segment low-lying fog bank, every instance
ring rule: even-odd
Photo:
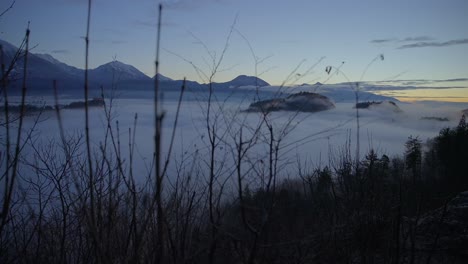
[[[273,127],[275,140],[281,139],[279,147],[280,161],[286,175],[291,175],[298,161],[319,165],[325,165],[347,145],[351,147],[351,153],[355,154],[356,132],[356,110],[352,102],[337,102],[335,108],[315,113],[306,113],[283,111],[269,113],[268,121]],[[360,123],[360,155],[364,156],[368,150],[373,149],[380,153],[390,156],[403,154],[405,142],[409,136],[418,137],[424,141],[437,135],[441,128],[457,126],[461,115],[462,108],[457,104],[440,104],[436,107],[422,103],[408,103],[396,102],[401,111],[393,111],[387,107],[375,107],[367,109],[359,109]],[[146,176],[152,164],[154,128],[153,99],[113,99],[112,106],[111,124],[115,138],[119,135],[121,151],[125,166],[129,168],[129,144],[133,139],[129,133],[135,133],[135,151],[133,161],[135,175]],[[217,149],[217,162],[225,164],[227,172],[232,164],[233,138],[237,136],[242,125],[245,137],[261,123],[262,113],[253,113],[245,112],[252,100],[235,96],[226,100],[217,100],[212,103],[211,114],[212,122],[216,118],[219,139],[221,142]],[[182,104],[176,132],[176,137],[171,160],[176,161],[205,157],[208,153],[208,137],[206,129],[206,119],[207,101],[203,99],[197,100],[193,94],[187,94]],[[55,112],[49,111],[41,114],[32,134],[31,142],[43,144],[52,140],[60,142],[59,129]],[[100,148],[106,135],[107,122],[104,107],[90,108],[91,123],[90,128],[91,142],[96,151]],[[77,136],[84,134],[84,109],[63,109],[61,113],[66,134]],[[165,97],[162,108],[166,113],[163,124],[163,152],[167,152],[177,105],[177,93]],[[268,131],[263,127],[255,145],[249,153],[249,159],[260,161],[266,158],[268,147],[266,137]],[[27,116],[24,129],[32,129],[36,116]],[[52,102],[51,98],[36,98],[37,101]],[[32,151],[30,147],[26,146],[24,154]],[[60,101],[66,103],[75,100],[70,98]],[[106,101],[106,107],[111,107],[110,101]],[[172,171],[177,163],[172,161]],[[117,121],[119,129],[117,134]]]

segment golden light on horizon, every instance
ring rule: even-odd
[[[381,95],[390,96],[395,98],[401,101],[407,102],[422,101],[433,101],[456,102],[468,102],[468,87],[464,88],[459,88],[437,89],[422,89],[400,90],[392,90],[376,92],[374,93]]]

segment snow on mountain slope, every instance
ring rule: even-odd
[[[28,80],[29,79],[65,79],[81,77],[79,74],[80,70],[60,62],[51,56],[46,54],[40,54],[28,53],[28,62],[26,70]],[[21,51],[13,64],[14,57],[18,52],[19,48],[5,41],[0,40],[0,44],[4,52],[4,62],[7,68],[11,65],[13,66],[13,70],[11,71],[9,76],[10,80],[21,79],[24,72],[24,50]]]
[[[269,84],[263,80],[257,77],[244,75],[240,75],[230,81],[221,83],[213,83],[214,88],[237,88],[247,86],[258,87],[262,87],[269,86]]]
[[[229,82],[228,83],[232,86],[236,87],[250,85],[261,87],[265,86],[269,86],[269,84],[263,80],[257,77],[252,76],[240,75]]]
[[[83,77],[84,75],[84,71],[75,67],[68,65],[58,60],[52,56],[48,54],[33,54],[36,56],[53,64],[59,67],[65,72],[69,74],[74,77]]]
[[[108,63],[107,63],[89,71],[90,79],[97,82],[107,82],[116,81],[133,80],[140,81],[148,80],[152,79],[134,67],[130,65],[123,63],[119,61],[113,61]]]
[[[33,55],[39,56],[38,57],[50,62],[57,65],[63,64],[65,64],[59,61],[49,54],[45,54],[37,53]]]
[[[163,75],[159,73],[158,72],[159,81],[164,82],[172,81],[174,80],[170,78]],[[154,79],[156,76],[153,77],[153,78]]]
[[[2,47],[3,52],[4,54],[7,58],[11,56],[12,58],[16,52],[18,49],[18,48],[11,44],[7,42],[0,39],[0,44]]]

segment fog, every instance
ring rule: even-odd
[[[276,112],[270,113],[268,120],[272,125],[276,140],[281,138],[279,151],[280,157],[281,172],[288,177],[296,173],[298,161],[316,166],[327,165],[346,145],[350,146],[351,154],[355,156],[356,142],[356,111],[351,102],[336,102],[336,109],[314,113]],[[404,154],[404,145],[409,136],[418,137],[424,142],[429,138],[435,137],[442,128],[456,126],[461,116],[459,104],[442,104],[406,103],[397,102],[401,112],[397,112],[384,107],[359,110],[360,134],[360,156],[364,157],[370,149],[376,150],[379,155],[385,154],[391,156]],[[112,101],[111,116],[111,124],[114,137],[120,145],[120,150],[125,168],[129,169],[129,150],[135,133],[135,149],[133,161],[134,176],[142,178],[147,176],[151,170],[154,145],[154,108],[152,96],[149,92],[147,98],[117,98]],[[184,97],[176,130],[169,172],[173,171],[184,160],[202,159],[208,155],[208,141],[206,117],[207,101],[198,95],[188,92]],[[217,164],[223,164],[228,172],[233,159],[233,137],[239,136],[239,127],[244,126],[244,138],[261,122],[261,114],[242,112],[253,99],[243,94],[226,97],[221,96],[212,102],[211,118],[217,117],[218,138],[221,142],[217,149]],[[30,144],[43,145],[52,140],[60,143],[60,130],[55,112],[51,111],[36,115],[27,115],[24,131],[32,131],[30,143],[26,145],[24,152],[26,156],[32,152]],[[162,141],[164,158],[167,156],[177,105],[178,93],[165,93],[161,108],[164,112]],[[91,143],[95,153],[99,152],[106,135],[107,122],[104,108],[90,108],[90,131]],[[60,110],[65,134],[75,136],[84,135],[84,109],[79,109]],[[259,137],[257,145],[249,152],[248,157],[254,160],[261,160],[267,157],[268,146],[265,138]],[[52,98],[28,98],[32,101],[52,104]],[[450,121],[426,120],[421,117],[436,117],[447,118]],[[61,99],[61,103],[67,103],[73,99]],[[260,133],[265,136],[268,132],[265,127]],[[5,131],[2,130],[1,138],[5,138]],[[111,102],[107,100],[108,109]]]

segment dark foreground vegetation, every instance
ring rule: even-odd
[[[204,177],[182,167],[168,191],[164,201],[163,241],[158,241],[157,220],[154,216],[154,198],[149,186],[141,188],[115,164],[104,158],[96,163],[95,180],[91,186],[87,185],[88,177],[83,167],[85,163],[78,152],[80,139],[59,147],[52,143],[37,149],[34,162],[24,162],[35,169],[38,177],[25,177],[22,190],[15,197],[9,214],[2,217],[2,231],[0,239],[0,263],[144,263],[156,261],[163,254],[163,263],[466,263],[468,243],[468,129],[464,116],[456,128],[443,129],[438,136],[423,144],[418,138],[410,137],[406,143],[406,152],[400,157],[389,158],[371,151],[357,165],[351,157],[350,149],[345,146],[331,161],[329,166],[307,170],[298,164],[298,173],[288,180],[266,183],[260,188],[252,188],[247,184],[234,194],[220,198],[221,188],[211,194]],[[65,148],[73,162],[56,154]],[[90,187],[94,193],[94,207],[90,203]]]

